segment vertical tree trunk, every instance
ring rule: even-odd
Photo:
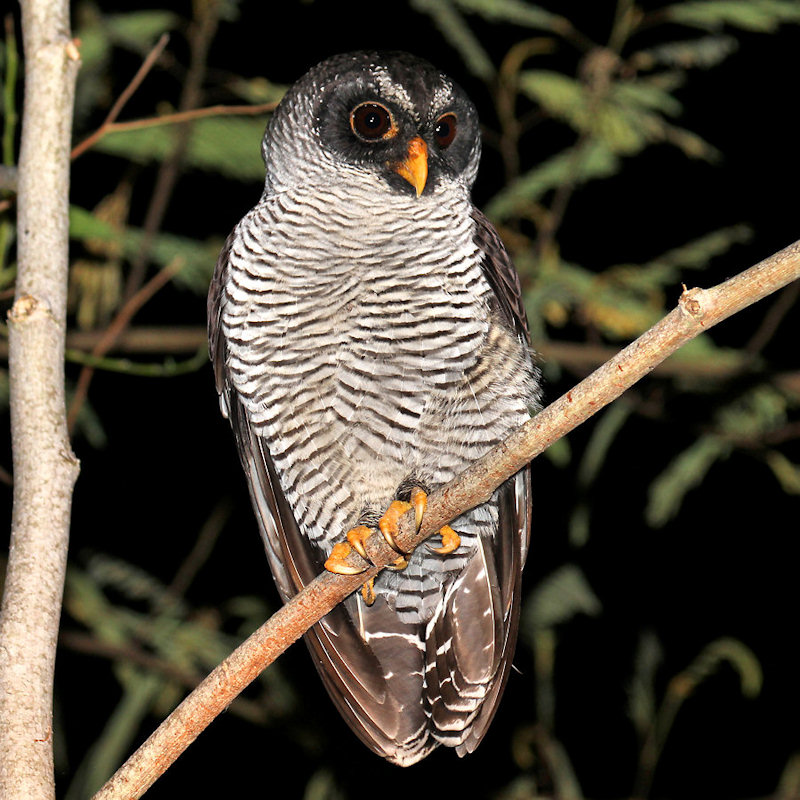
[[[55,654],[66,561],[72,490],[79,469],[67,436],[64,393],[64,347],[68,253],[68,211],[69,157],[74,89],[79,61],[70,33],[68,0],[21,0],[25,68],[25,86],[18,188],[18,272],[15,303],[9,314],[9,352],[14,488],[10,552],[0,623],[0,796],[6,800],[51,800],[54,796],[52,736],[52,690]]]

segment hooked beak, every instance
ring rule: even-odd
[[[415,188],[418,198],[422,193],[426,184],[428,172],[428,150],[427,146],[421,137],[415,137],[410,141],[406,157],[403,161],[390,163],[390,168],[411,184]]]

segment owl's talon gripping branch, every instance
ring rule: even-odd
[[[441,555],[447,555],[455,551],[461,545],[461,539],[458,533],[450,526],[446,525],[441,528],[438,532],[442,540],[442,546],[439,548],[429,548],[434,552]]]
[[[419,487],[411,489],[410,502],[398,501],[392,502],[384,515],[379,522],[379,529],[390,547],[403,556],[408,555],[402,551],[396,542],[395,537],[398,531],[400,517],[413,507],[415,511],[416,530],[419,530],[425,512],[427,508],[427,493]],[[460,546],[461,540],[459,535],[451,526],[445,525],[438,532],[442,539],[442,546],[438,548],[429,548],[434,552],[444,556],[453,552]],[[407,564],[406,558],[400,558],[395,564],[394,568],[403,569]],[[402,566],[397,565],[400,560],[404,562]]]
[[[346,561],[352,549],[351,545],[346,542],[338,542],[333,548],[329,556],[324,565],[325,569],[336,574],[349,575],[356,575],[365,572],[367,568],[360,568],[349,565]]]
[[[412,507],[411,503],[405,501],[395,500],[389,506],[384,514],[380,519],[378,525],[380,531],[388,545],[396,552],[403,557],[408,554],[400,548],[396,541],[395,536],[398,531],[400,518]]]
[[[410,502],[398,500],[393,501],[379,521],[378,527],[386,542],[399,556],[387,569],[402,570],[408,566],[407,553],[400,548],[395,539],[399,529],[399,520],[406,512],[413,508],[415,512],[416,529],[419,530],[427,505],[427,493],[419,487],[415,487],[410,494]],[[373,567],[374,563],[365,549],[365,542],[373,533],[373,529],[365,525],[358,525],[347,532],[346,536],[347,542],[336,543],[324,565],[325,569],[336,574],[353,575],[364,573],[367,568],[354,567],[346,562],[353,549]],[[443,542],[440,548],[429,548],[434,552],[444,556],[453,552],[460,546],[461,540],[459,534],[449,526],[445,525],[438,532]],[[375,602],[374,578],[364,583],[361,592],[367,605],[371,605]]]
[[[361,574],[366,571],[366,568],[353,567],[345,562],[352,549],[357,551],[362,558],[372,563],[368,557],[363,543],[371,533],[370,529],[365,526],[358,526],[347,533],[348,542],[337,543],[333,548],[329,557],[324,564],[325,569],[336,574],[351,575]],[[374,587],[374,577],[362,584],[361,593],[366,605],[371,606],[376,598]]]
[[[374,577],[363,584],[361,590],[362,597],[366,605],[370,606],[375,602],[376,596],[374,588]]]
[[[364,544],[368,538],[372,535],[373,531],[365,525],[359,525],[349,531],[346,535],[347,541],[358,554],[372,565],[373,563],[366,550]]]

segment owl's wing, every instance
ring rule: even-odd
[[[502,241],[491,223],[479,209],[473,207],[472,216],[475,226],[474,239],[483,255],[482,270],[492,289],[507,323],[511,326],[528,341],[530,337],[519,276]]]
[[[401,624],[381,596],[367,609],[357,596],[350,596],[307,632],[305,639],[323,682],[340,713],[363,742],[377,754],[399,763],[412,763],[424,757],[436,744],[430,740],[426,716],[420,702],[420,677],[424,650],[417,626]],[[284,603],[315,578],[323,567],[301,531],[283,492],[265,441],[254,432],[247,414],[227,376],[227,345],[220,329],[226,271],[235,231],[221,252],[208,296],[209,347],[223,414],[229,418],[246,477],[272,574]]]
[[[530,471],[526,468],[498,489],[499,523],[496,537],[492,541],[481,538],[476,553],[448,590],[441,610],[434,620],[426,642],[426,690],[431,710],[431,720],[440,740],[454,747],[460,757],[473,752],[481,742],[494,716],[511,668],[517,637],[521,596],[521,577],[526,553],[530,518]]]
[[[476,749],[493,718],[510,670],[517,637],[521,597],[521,576],[529,545],[531,510],[531,468],[526,467],[498,489],[498,531],[492,540],[481,539],[474,557],[448,589],[441,609],[429,630],[426,645],[426,683],[432,723],[445,741],[449,731],[459,733],[449,741],[461,756]],[[528,341],[528,330],[519,277],[501,240],[487,218],[477,208],[473,213],[476,243],[483,254],[482,269],[493,290],[502,320],[524,341]]]

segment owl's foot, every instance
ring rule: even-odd
[[[427,505],[427,495],[420,487],[416,487],[411,490],[409,502],[398,500],[393,501],[379,521],[378,526],[384,538],[391,548],[404,557],[409,554],[402,550],[396,542],[395,537],[398,532],[400,519],[409,509],[414,508],[416,528],[418,531]]]
[[[458,533],[448,525],[441,528],[438,532],[442,540],[442,547],[438,548],[428,547],[434,552],[441,555],[447,555],[455,551],[461,545],[461,539]]]
[[[414,487],[410,494],[410,502],[398,500],[393,501],[378,522],[378,527],[386,542],[400,556],[387,568],[397,570],[405,569],[408,564],[406,552],[401,549],[395,538],[399,529],[399,520],[410,509],[414,508],[416,526],[418,531],[427,506],[427,493],[419,487]],[[373,529],[365,525],[358,525],[347,532],[346,536],[347,542],[340,542],[335,545],[324,565],[325,569],[336,574],[355,575],[366,571],[367,567],[361,568],[348,564],[347,559],[351,550],[355,550],[364,560],[373,565],[365,546],[366,541],[373,533]],[[449,526],[443,526],[438,532],[442,540],[442,547],[429,549],[440,555],[447,555],[453,552],[460,546],[461,540],[457,532]],[[374,602],[375,595],[372,581],[368,581],[362,588],[362,595],[369,606]]]
[[[351,545],[346,542],[339,542],[333,547],[329,556],[324,564],[324,568],[332,573],[346,575],[353,575],[360,574],[366,571],[368,567],[354,567],[347,563],[347,559],[352,549]]]
[[[415,511],[416,528],[419,530],[427,505],[427,493],[419,487],[411,489],[410,502],[400,501],[394,501],[379,522],[379,527],[387,543],[398,553],[402,553],[394,538],[398,530],[400,517],[413,507]],[[441,528],[438,532],[442,539],[442,546],[438,548],[429,548],[434,552],[441,555],[447,555],[453,552],[460,546],[461,540],[459,534],[447,524]]]
[[[354,529],[348,533],[348,539],[354,543],[341,542],[335,545],[324,565],[327,570],[337,574],[353,575],[365,572],[367,568],[357,568],[347,564],[346,560],[353,548],[364,558],[369,560],[363,546],[363,541],[366,537],[363,532]],[[363,599],[367,606],[371,606],[375,602],[376,596],[374,588],[374,577],[362,584],[361,592]],[[358,526],[365,530],[369,533],[369,529],[364,526]]]
[[[347,532],[346,536],[347,540],[350,545],[363,559],[372,564],[372,562],[366,551],[364,544],[368,538],[372,535],[373,531],[365,525],[360,525]]]
[[[365,543],[374,531],[366,525],[359,525],[347,532],[346,536],[347,542],[340,542],[335,545],[324,565],[325,569],[336,574],[353,575],[360,574],[366,571],[368,567],[358,568],[347,563],[347,559],[353,549],[371,566],[374,565],[365,548]],[[407,566],[407,562],[403,554],[388,568],[393,569],[403,569]],[[370,588],[372,599],[368,604],[374,603],[374,591]],[[364,584],[364,589],[371,583]]]
[[[368,581],[364,583],[361,589],[362,598],[367,606],[371,606],[375,602],[376,596],[374,588],[374,577]]]

